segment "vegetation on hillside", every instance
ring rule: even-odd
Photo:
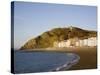
[[[29,49],[40,48],[44,48],[53,47],[53,43],[56,41],[61,41],[76,37],[80,38],[81,39],[92,37],[97,36],[97,32],[95,31],[90,31],[81,29],[76,27],[72,27],[72,29],[68,28],[55,28],[49,31],[45,32],[42,34],[30,40],[23,45],[20,49]]]

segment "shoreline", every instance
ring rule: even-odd
[[[74,65],[75,65],[79,62],[80,58],[77,54],[76,57],[78,58],[76,58],[72,61],[68,63],[66,63],[63,65],[58,67],[54,70],[52,71],[65,71],[69,69]]]
[[[26,52],[60,52],[63,53],[64,52],[64,53],[74,53],[80,56],[80,59],[79,62],[76,65],[74,65],[69,69],[68,70],[96,69],[97,68],[97,47],[71,47],[71,48],[59,48],[59,49],[58,48],[38,49],[37,51],[36,49],[28,50],[28,51],[27,50],[21,50]],[[66,69],[67,70],[67,69]]]
[[[79,50],[83,51],[81,50],[86,51],[87,49],[98,48],[96,47],[66,47],[64,48],[42,48],[30,49],[21,50],[19,51],[32,52],[67,52],[75,50],[76,51],[81,51]]]

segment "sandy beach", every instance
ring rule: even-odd
[[[75,70],[88,69],[96,69],[97,67],[97,47],[69,47],[71,48],[67,48],[57,49],[58,51],[70,53],[75,53],[79,55],[80,57],[80,59],[78,63],[70,68],[69,70]]]
[[[85,48],[77,48],[67,52],[72,52],[78,54],[80,56],[80,60],[79,63],[71,67],[69,70],[75,70],[88,69],[93,69],[97,68],[97,49],[98,48],[94,47],[87,48],[89,47]]]

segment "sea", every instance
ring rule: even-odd
[[[58,71],[62,71],[67,70],[73,66],[74,65],[78,63],[80,58],[77,54],[73,53],[69,53],[53,52],[40,52],[28,51],[14,50],[14,58],[13,56],[14,60],[12,61],[14,61],[12,65],[14,66],[14,73],[28,73],[43,72],[47,72]]]

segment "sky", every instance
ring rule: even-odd
[[[46,31],[53,29],[51,28],[67,27],[72,26],[81,28],[89,30],[95,30],[96,32],[97,28],[97,7],[95,6],[91,6],[75,5],[59,4],[40,3],[28,2],[14,2],[14,48],[17,49],[19,48],[27,42],[28,40],[33,38],[41,34]]]

